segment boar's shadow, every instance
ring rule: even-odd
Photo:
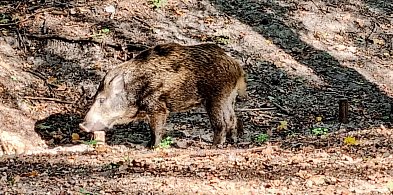
[[[56,113],[42,120],[37,121],[34,128],[35,132],[45,141],[48,146],[52,147],[70,145],[75,145],[83,143],[89,141],[93,139],[92,133],[88,133],[84,132],[79,128],[78,124],[83,121],[83,117],[79,114],[73,113]],[[114,126],[112,129],[106,131],[106,144],[111,145],[118,145],[120,144],[128,146],[134,146],[135,144],[139,144],[146,145],[150,138],[150,129],[148,123],[142,121],[138,122],[134,122],[127,124]],[[177,131],[172,131],[168,130],[166,134],[172,137],[180,137],[185,136]],[[79,135],[79,140],[72,140],[72,134],[75,133]]]
[[[57,113],[50,116],[44,119],[37,121],[35,124],[34,130],[40,135],[43,140],[45,140],[48,146],[55,146],[73,144],[79,144],[80,142],[72,140],[72,134],[76,132],[79,136],[79,140],[89,140],[89,136],[88,133],[81,132],[79,129],[78,124],[82,121],[82,117],[80,115],[71,113]]]

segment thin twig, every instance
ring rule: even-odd
[[[370,39],[370,38],[375,31],[377,27],[377,23],[373,20],[372,19],[373,25],[373,29],[372,30],[368,35],[365,40],[366,40],[366,47],[368,47],[368,42]]]
[[[47,79],[39,73],[34,72],[29,70],[24,70],[24,71],[33,75],[39,78],[44,81],[48,80]]]
[[[24,70],[24,71],[33,75],[44,81],[47,85],[54,87],[59,87],[58,85],[52,84],[47,81],[47,78],[46,78],[42,75],[39,73],[32,71],[28,70]]]
[[[20,42],[24,48],[24,50],[26,53],[27,49],[25,42],[20,33],[18,29],[16,29],[18,36],[18,37],[20,41]]]
[[[320,9],[320,5],[319,7],[313,0],[311,2],[317,7],[320,12],[321,10],[321,13],[326,14],[326,11],[321,8]]]
[[[74,104],[73,102],[61,100],[56,98],[40,97],[36,97],[27,96],[23,97],[26,99],[37,100],[54,101],[55,102],[67,104]]]
[[[5,24],[0,24],[0,26],[10,26],[18,24],[16,23],[3,23]]]
[[[273,101],[271,101],[272,104],[278,108],[283,112],[288,115],[291,115],[288,110],[277,103],[276,103]]]

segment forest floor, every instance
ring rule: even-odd
[[[241,0],[160,0],[153,1],[119,0],[90,1],[86,0],[35,0],[15,1],[0,1],[0,142],[4,151],[6,147],[1,139],[6,135],[23,135],[31,145],[42,146],[43,150],[29,151],[30,155],[0,155],[0,194],[304,194],[391,194],[393,190],[393,130],[392,126],[393,84],[393,5],[384,1],[358,0],[345,1]],[[211,148],[212,132],[204,109],[197,109],[184,113],[172,113],[167,125],[168,135],[174,142],[168,149],[149,150],[144,146],[150,136],[145,123],[118,126],[106,134],[106,146],[94,146],[88,134],[80,132],[78,125],[89,107],[98,84],[107,70],[133,57],[148,47],[167,42],[175,42],[188,45],[204,42],[215,42],[241,63],[248,75],[248,99],[237,102],[237,115],[243,120],[245,133],[237,144]],[[338,122],[338,102],[346,98],[349,103],[349,123]]]

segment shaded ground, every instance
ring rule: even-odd
[[[393,162],[392,149],[392,132],[385,129],[375,129],[354,135],[360,142],[355,146],[346,146],[340,143],[344,134],[331,135],[317,141],[313,138],[300,140],[296,139],[287,140],[288,147],[279,142],[273,142],[265,146],[248,149],[231,148],[215,150],[202,150],[198,147],[192,146],[187,149],[171,149],[156,151],[147,150],[143,148],[133,149],[118,146],[81,153],[63,153],[30,157],[6,158],[0,162],[3,171],[0,188],[4,192],[27,194],[42,194],[49,191],[66,194],[90,193],[101,194],[189,194],[193,193],[204,194],[331,194],[389,194],[392,187]],[[298,147],[292,147],[300,143],[304,145]]]
[[[144,123],[121,126],[107,134],[108,151],[102,153],[44,155],[39,157],[6,158],[1,160],[5,190],[40,193],[48,191],[76,193],[82,189],[99,193],[123,193],[133,191],[162,193],[181,193],[178,186],[184,186],[184,193],[294,193],[366,193],[375,192],[388,193],[393,174],[389,169],[392,165],[391,109],[393,84],[392,4],[379,1],[262,1],[240,0],[182,1],[170,0],[159,9],[153,9],[153,4],[142,1],[2,1],[0,11],[1,44],[0,51],[0,92],[1,120],[4,132],[36,131],[46,144],[53,147],[80,143],[72,140],[71,133],[78,133],[81,140],[89,140],[89,135],[79,132],[77,125],[86,111],[99,81],[108,69],[132,57],[147,47],[160,43],[173,42],[192,44],[200,42],[216,42],[242,63],[249,77],[249,99],[238,103],[238,114],[244,120],[245,132],[240,144],[217,151],[208,149],[212,135],[206,115],[202,109],[172,115],[168,124],[169,135],[188,149],[171,149],[164,152],[145,150],[143,146],[149,135]],[[339,98],[347,98],[350,103],[350,123],[341,125],[337,120]],[[270,144],[259,151],[236,151],[257,146],[253,141],[260,132],[270,135]],[[325,138],[311,136],[312,128],[326,128],[332,135]],[[350,147],[342,141],[350,132],[362,144]],[[114,5],[115,13],[109,13],[110,5]],[[37,174],[25,175],[37,170]],[[121,145],[128,146],[120,151]],[[289,123],[283,128],[283,122]]]

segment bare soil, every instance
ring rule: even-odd
[[[0,193],[5,194],[238,194],[390,194],[393,190],[392,98],[393,94],[393,5],[386,1],[353,0],[349,1],[295,1],[289,0],[267,1],[239,0],[169,0],[158,9],[150,1],[122,0],[88,1],[38,0],[12,1],[0,1],[0,143],[5,151],[4,138],[5,133],[11,141],[15,141],[15,135],[22,135],[23,150],[49,148],[51,152],[30,152],[31,155],[0,155]],[[237,144],[211,148],[212,134],[208,119],[203,109],[196,109],[189,112],[172,114],[168,123],[168,135],[174,139],[174,145],[168,149],[150,150],[144,147],[149,138],[147,124],[141,123],[119,126],[107,133],[106,146],[93,147],[82,144],[92,138],[77,127],[90,105],[98,83],[107,70],[131,58],[147,47],[166,42],[192,44],[214,41],[240,62],[248,74],[248,98],[237,103],[237,115],[243,119],[245,133]],[[349,101],[349,123],[343,124],[338,121],[338,101],[344,98]],[[261,134],[269,135],[268,141],[263,143],[255,140]],[[316,135],[317,128],[325,130],[324,135]]]

